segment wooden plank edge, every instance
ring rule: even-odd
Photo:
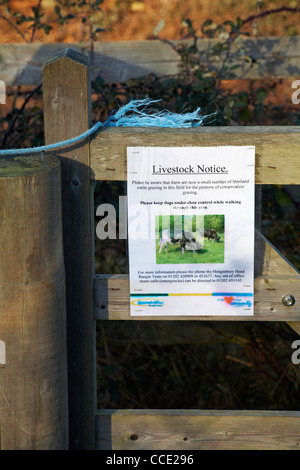
[[[95,363],[96,345],[94,341],[95,324],[93,315],[92,294],[93,253],[92,232],[93,219],[91,203],[92,187],[89,175],[89,146],[87,141],[76,148],[76,154],[68,147],[63,152],[57,151],[61,164],[62,200],[64,255],[66,278],[67,335],[69,406],[69,448],[74,451],[94,448],[94,418],[96,381],[95,380]],[[85,132],[91,123],[91,106],[89,61],[87,57],[69,48],[64,49],[48,59],[43,69],[44,127],[46,144],[62,141]],[[73,236],[78,227],[78,221],[80,221],[80,230]]]
[[[101,129],[91,140],[90,144],[91,166],[90,175],[91,179],[102,180],[127,181],[127,147],[152,146],[150,147],[205,146],[237,146],[254,145],[256,157],[255,184],[300,184],[300,163],[297,157],[300,150],[300,128],[296,126],[206,126],[197,128],[183,129],[149,128],[111,128]],[[293,165],[293,171],[288,170]],[[281,158],[284,153],[285,159]]]
[[[96,414],[96,450],[119,450],[223,450],[299,450],[300,440],[300,411],[259,411],[188,410],[98,410]]]
[[[103,42],[96,41],[93,45],[93,60],[91,66],[92,80],[100,74],[107,82],[123,82],[131,78],[137,78],[152,73],[158,76],[179,73],[180,58],[171,45],[192,44],[193,39],[162,41],[158,39],[154,40]],[[234,59],[230,65],[239,64],[240,68],[234,71],[237,79],[285,78],[299,77],[299,36],[283,36],[277,37],[243,38],[242,44],[233,45],[232,52],[239,48],[243,49],[246,55],[255,58],[256,64],[246,63],[243,57]],[[2,78],[7,85],[37,85],[41,80],[41,68],[46,58],[55,53],[67,47],[77,50],[86,55],[90,55],[90,42],[74,42],[69,44],[65,43],[0,44],[0,51],[2,62]],[[216,39],[199,38],[197,42],[198,49],[205,53],[220,41]]]
[[[219,410],[209,409],[205,410],[195,409],[96,409],[96,420],[98,416],[160,416],[164,415],[177,416],[246,416],[269,417],[293,417],[300,418],[300,410]]]

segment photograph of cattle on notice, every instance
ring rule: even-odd
[[[166,216],[158,215],[156,218],[156,264],[178,264],[211,263],[224,263],[224,251],[225,243],[224,222],[225,218],[224,215],[204,215],[182,216],[182,224],[178,228],[174,222],[174,216]]]

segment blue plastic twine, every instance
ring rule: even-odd
[[[150,104],[162,100],[156,100],[144,99],[142,100],[134,100],[130,102],[122,107],[104,123],[98,122],[90,129],[78,136],[64,141],[38,147],[17,149],[8,149],[0,150],[0,156],[13,155],[25,155],[53,150],[74,144],[87,138],[93,134],[102,127],[139,127],[184,128],[201,126],[207,118],[214,115],[208,115],[204,116],[200,114],[200,107],[193,112],[181,114],[177,114],[166,110],[156,112],[153,114],[147,114],[147,110]]]

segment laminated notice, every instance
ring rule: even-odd
[[[127,152],[127,170],[128,236],[130,291],[130,307],[132,316],[246,316],[253,315],[254,285],[255,158],[255,146],[227,146],[223,147],[128,147]]]

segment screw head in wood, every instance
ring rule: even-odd
[[[290,306],[294,305],[295,301],[295,297],[294,296],[290,294],[285,294],[287,295],[284,295],[282,299],[282,303],[286,306]]]

